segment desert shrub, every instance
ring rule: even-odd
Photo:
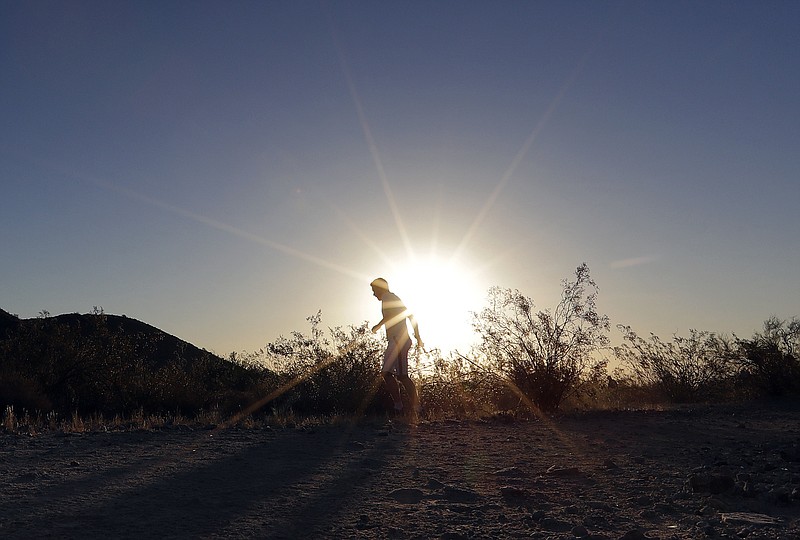
[[[619,375],[615,378],[608,374],[608,362],[603,360],[596,363],[583,375],[573,391],[564,400],[561,406],[562,410],[589,410],[598,409],[603,410],[621,408],[621,402],[618,390],[623,379]]]
[[[444,358],[439,350],[431,352],[432,364],[425,372],[420,374],[419,385],[420,400],[427,416],[434,418],[452,417],[459,418],[479,417],[496,412],[505,389],[499,377],[476,368],[475,362],[454,352]]]
[[[8,369],[0,369],[0,405],[9,406],[18,410],[31,410],[48,411],[52,409],[52,404],[39,385],[32,379],[24,375]]]
[[[663,396],[669,402],[692,402],[719,399],[727,396],[733,370],[733,359],[735,352],[730,340],[707,331],[690,330],[689,337],[673,336],[672,341],[663,341],[652,333],[648,339],[641,338],[628,326],[618,325],[623,334],[624,343],[613,350],[617,359],[631,370],[633,378],[642,388],[650,388],[652,393]]]
[[[574,281],[563,280],[561,300],[555,308],[536,311],[532,300],[516,290],[492,288],[489,294],[489,306],[474,316],[474,327],[479,337],[478,354],[485,359],[490,370],[502,377],[538,408],[547,412],[557,410],[565,397],[576,388],[585,372],[598,362],[594,356],[600,349],[608,345],[609,319],[597,311],[596,302],[598,287],[591,278],[588,266],[584,263],[576,269]]]
[[[626,369],[618,367],[609,373],[606,366],[601,366],[605,369],[595,371],[578,386],[575,392],[566,399],[562,409],[569,410],[617,410],[651,408],[661,406],[669,401],[660,389],[649,383],[645,383]]]
[[[96,374],[99,360],[93,353],[93,347],[82,339],[80,326],[69,325],[47,317],[44,311],[42,317],[28,324],[19,326],[14,333],[0,342],[0,356],[2,360],[2,386],[9,386],[15,383],[28,390],[22,395],[15,396],[19,408],[37,409],[46,403],[57,410],[68,410],[77,405],[89,392],[85,388],[92,385],[91,375]],[[7,402],[10,397],[5,391],[1,397]]]
[[[367,322],[357,326],[329,328],[327,333],[320,328],[321,316],[319,312],[307,319],[312,328],[309,335],[297,331],[270,344],[256,356],[258,362],[273,369],[281,379],[280,390],[271,401],[270,408],[305,415],[328,415],[361,413],[375,410],[383,397],[380,381],[380,361],[384,346],[370,333]]]
[[[790,322],[771,317],[765,321],[763,331],[755,334],[751,339],[737,339],[738,353],[734,358],[738,372],[738,384],[744,392],[756,395],[781,396],[800,393],[800,360],[797,355],[800,350],[800,319],[794,318]]]

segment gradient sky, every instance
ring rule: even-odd
[[[367,283],[377,275],[402,284],[409,263],[433,257],[451,263],[459,286],[435,283],[424,293],[445,302],[453,297],[479,311],[490,285],[521,289],[542,309],[557,301],[561,282],[585,260],[600,288],[599,307],[613,322],[666,338],[693,328],[750,336],[768,316],[800,316],[800,33],[800,1],[468,2],[428,2],[1,2],[0,7],[0,307],[21,317],[93,310],[135,317],[219,354],[257,349],[292,330],[308,330],[305,318],[322,309],[324,326],[377,322],[381,314]],[[421,321],[424,336],[436,336],[437,321]]]

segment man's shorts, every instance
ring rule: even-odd
[[[398,377],[408,377],[408,356],[412,343],[410,339],[404,340],[401,342],[391,339],[389,339],[387,348],[384,357],[382,369],[382,373],[390,373],[394,372]]]

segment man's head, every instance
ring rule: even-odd
[[[370,283],[374,296],[379,300],[381,300],[386,292],[389,292],[389,287],[388,283],[385,279],[381,278],[377,278]]]

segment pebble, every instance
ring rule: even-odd
[[[500,489],[501,495],[505,498],[509,498],[513,499],[520,498],[525,498],[528,496],[528,492],[521,488],[514,486],[501,486]]]

